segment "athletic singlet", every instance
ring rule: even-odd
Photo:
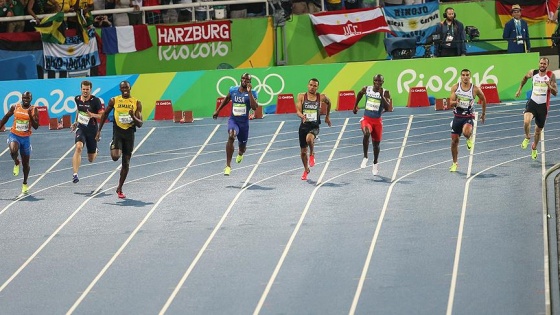
[[[116,96],[114,99],[114,123],[120,128],[125,130],[135,126],[132,118],[129,113],[130,109],[135,114],[137,107],[137,99],[133,97],[125,98],[121,96]]]
[[[546,82],[550,81],[552,75],[551,71],[547,70],[544,76],[539,76],[539,70],[534,70],[533,72],[532,83],[533,87],[532,89],[531,100],[538,104],[545,104],[549,105],[550,95],[550,91],[548,87]]]
[[[374,86],[367,86],[365,96],[366,94],[366,99],[364,115],[371,118],[380,118],[383,110],[382,103],[382,95],[383,91],[382,87],[379,91],[374,91]]]
[[[230,116],[237,120],[245,121],[249,121],[249,111],[251,108],[250,104],[250,100],[248,92],[239,92],[239,86],[235,86],[230,88],[229,92],[232,103],[232,111]],[[256,101],[257,95],[256,91],[252,90],[251,92]]]
[[[95,96],[91,95],[90,100],[82,101],[81,95],[75,96],[75,101],[77,105],[77,112],[78,110],[77,121],[78,123],[85,126],[96,127],[97,125],[97,120],[90,117],[87,114],[88,111],[94,114],[98,114],[101,109],[101,104],[99,99]]]
[[[474,109],[473,105],[474,105],[475,98],[473,92],[474,88],[474,84],[471,83],[470,88],[465,92],[461,87],[461,83],[459,83],[455,93],[457,101],[457,104],[454,110],[454,115],[458,117],[473,117]]]
[[[14,118],[12,126],[10,132],[16,135],[22,137],[29,137],[32,133],[30,121],[30,117],[28,111],[28,109],[24,109],[20,103],[16,104],[13,116]],[[35,106],[30,106],[30,107],[34,113],[35,109],[36,111]]]
[[[319,125],[321,123],[320,118],[320,94],[316,92],[316,100],[312,101],[307,98],[307,93],[305,93],[304,98],[304,100],[302,104],[302,112],[306,117],[306,121],[305,123],[315,124]]]

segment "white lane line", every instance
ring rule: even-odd
[[[241,187],[241,189],[245,188],[256,171],[256,170],[261,163],[265,156],[269,150],[272,144],[275,140],[283,126],[285,122],[286,121],[281,121],[281,122],[276,131],[263,152],[247,178]]]
[[[275,268],[255,309],[253,314],[259,314],[271,288],[273,284],[294,241],[304,220],[309,209],[316,194],[320,187],[322,187],[324,183],[316,186],[311,194],[296,226],[293,231]],[[347,117],[337,139],[340,139],[344,132],[347,124],[349,120]],[[329,161],[330,161],[333,155],[336,150],[339,141],[337,141],[330,154]],[[321,178],[322,178],[327,168],[327,164],[322,171]]]
[[[542,171],[542,175],[543,177],[546,173],[546,169],[545,152],[545,139],[544,130],[541,130],[541,136],[540,140],[541,148],[541,161]]]
[[[344,133],[349,120],[349,118],[346,118],[344,123],[341,129],[329,156],[317,181],[316,185],[320,185],[328,167],[329,166],[336,151]]]
[[[198,156],[202,154],[203,149],[207,146],[209,142],[217,131],[220,126],[221,125],[216,125],[212,132],[211,133],[203,144],[196,153],[191,159],[187,165],[181,172],[169,187],[166,191],[167,192],[168,192],[173,189],[173,188],[179,180],[189,168],[193,163]]]
[[[39,176],[39,178],[34,181],[29,187],[30,190],[36,184],[64,159],[74,148],[74,146],[72,146],[69,150],[58,159],[52,166]],[[0,215],[1,215],[14,204],[19,201],[26,198],[29,195],[25,195],[21,193],[16,197],[16,199],[11,202],[7,205],[0,211]]]
[[[466,178],[469,178],[471,174],[472,170],[472,165],[474,154],[474,146],[476,146],[476,135],[477,127],[478,113],[475,112],[475,116],[473,125],[472,136],[471,134],[473,146],[470,151],[469,153],[469,157],[467,169]]]
[[[257,183],[255,183],[241,189],[230,203],[228,207],[203,245],[185,272],[162,308],[159,313],[161,315],[165,314],[165,313],[173,301],[191,273],[196,266],[198,262],[201,258],[217,233],[220,229],[239,198],[247,189]],[[275,139],[279,133],[283,125],[284,125],[284,121],[282,121],[272,138],[267,148],[268,149]],[[261,156],[259,162],[263,160],[266,150]],[[252,171],[245,183],[247,183],[249,179],[253,174]]]
[[[447,308],[446,315],[451,315],[453,310],[454,297],[457,283],[457,278],[459,266],[462,243],[466,212],[469,189],[471,181],[479,175],[489,170],[502,165],[518,160],[524,159],[527,157],[523,156],[496,164],[485,169],[468,178],[465,186],[462,206],[459,226],[457,240],[455,255],[452,274]]]
[[[395,180],[395,176],[398,172],[398,169],[400,165],[398,162],[401,158],[405,147],[413,117],[412,114],[409,119],[409,123],[407,127],[399,155],[393,174],[392,182],[387,192],[377,225],[372,238],[368,252],[357,287],[349,312],[350,315],[356,314],[355,313],[358,303],[368,271],[376,244],[383,222],[388,206],[389,201],[391,197],[392,191],[397,182],[404,178],[421,170],[432,167],[432,166],[445,163],[445,162],[434,164],[428,166],[411,172],[400,177],[399,179]]]
[[[5,153],[9,151],[9,147],[7,148],[3,151],[0,153],[0,157],[4,155]]]
[[[30,263],[50,242],[73,218],[90,200],[97,196],[97,195],[92,195],[85,200],[55,231],[48,237],[30,257],[4,282],[0,288],[0,293],[4,290]],[[133,153],[138,149],[143,142],[143,140],[133,151]],[[97,190],[104,185],[105,181]],[[145,137],[147,138],[151,133],[151,132]],[[112,172],[111,177],[113,173]]]
[[[72,314],[85,298],[118,257],[124,250],[147,221],[165,198],[173,191],[172,188],[201,153],[217,131],[220,125],[216,125],[216,126],[199,149],[197,153],[193,156],[185,168],[180,173],[173,182],[164,195],[162,195],[129,236],[107,263],[83,292],[67,312],[66,315]]]
[[[120,170],[122,166],[122,164],[121,164],[106,178],[104,182],[95,189],[91,194],[92,196],[98,194],[99,190],[116,174],[116,172]],[[132,154],[134,154],[137,150],[148,138],[155,130],[157,128],[153,126],[147,134],[136,147],[133,151]]]
[[[404,152],[404,151],[408,137],[410,131],[413,118],[413,115],[409,115],[409,119],[401,147],[397,160],[397,161],[391,180],[391,182],[395,180]]]

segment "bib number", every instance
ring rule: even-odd
[[[380,102],[367,102],[366,105],[365,109],[367,110],[374,111],[378,111],[380,107]]]
[[[23,120],[17,120],[16,122],[15,120],[16,130],[22,132],[27,132],[29,129],[29,121]]]
[[[236,116],[242,116],[246,115],[247,112],[245,104],[241,104],[235,103],[233,105],[233,115]]]
[[[87,125],[89,124],[90,118],[86,113],[80,112],[78,114],[78,123],[82,124]]]
[[[129,114],[120,114],[118,118],[120,123],[127,124],[128,124],[132,123],[133,119],[132,118]]]

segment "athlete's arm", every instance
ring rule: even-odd
[[[325,121],[329,127],[331,127],[330,114],[331,102],[329,98],[326,95],[322,94],[321,95],[321,102],[325,104],[326,104],[327,108],[325,117]]]
[[[100,122],[99,123],[98,130],[96,136],[96,141],[99,141],[102,128],[106,120],[109,113],[113,110],[115,101],[114,98],[111,98],[108,105],[106,109],[101,116]]]
[[[353,113],[356,114],[357,114],[358,110],[358,105],[361,100],[363,96],[366,92],[366,86],[364,86],[358,93],[353,110]]]
[[[15,105],[12,105],[8,111],[2,119],[1,121],[0,119],[0,129],[2,128],[10,117],[13,116],[15,109]]]
[[[37,110],[34,106],[30,106],[28,112],[30,119],[31,126],[35,129],[38,129],[39,125],[38,111]]]
[[[516,98],[520,96],[521,90],[529,78],[531,78],[533,73],[533,69],[532,69],[527,72],[527,73],[522,79],[520,85],[520,86],[517,91],[515,95]]]
[[[458,106],[457,105],[457,100],[456,93],[455,93],[457,89],[459,83],[456,84],[451,87],[450,101],[450,105],[454,107]]]
[[[219,111],[224,107],[225,107],[227,103],[231,100],[230,94],[228,91],[228,93],[225,98],[224,98],[222,102],[218,107],[213,114],[213,119],[217,119]]]
[[[297,115],[302,121],[303,122],[305,122],[306,118],[302,111],[302,104],[304,100],[304,93],[299,93],[297,97],[296,105],[296,109]]]
[[[554,96],[556,96],[558,92],[558,89],[556,81],[555,75],[553,72],[552,75],[550,79],[547,83],[548,86],[551,92]]]
[[[137,107],[135,112],[133,114],[131,109],[130,113],[132,118],[135,126],[138,127],[142,127],[143,123],[142,114],[142,105],[140,101],[138,99],[137,103]]]
[[[486,108],[486,100],[485,96],[479,87],[475,85],[474,87],[474,91],[475,95],[477,95],[481,103],[482,111],[480,118],[480,120],[483,124],[485,120]]]
[[[384,102],[383,106],[385,111],[389,111],[390,110],[390,106],[391,98],[390,94],[388,90],[384,90],[383,97]]]
[[[247,89],[249,96],[250,105],[251,109],[256,110],[258,106],[257,100],[256,99],[253,94],[252,87],[251,83],[247,83]]]

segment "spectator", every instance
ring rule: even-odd
[[[178,10],[178,22],[187,22],[192,20],[192,8],[188,7],[190,8],[182,8]],[[173,3],[178,4],[191,4],[193,0],[173,0]]]
[[[33,17],[37,24],[40,20],[37,15],[48,14],[58,12],[60,8],[55,0],[29,0],[27,4],[27,13]]]
[[[345,9],[358,9],[363,7],[363,0],[345,0],[344,3]]]
[[[24,0],[2,0],[0,3],[1,12],[0,10],[0,17],[6,17],[21,16],[25,15],[25,8],[27,4]],[[19,32],[24,32],[25,22],[24,20],[19,21],[7,22],[6,27],[6,32],[10,33]]]
[[[95,17],[93,24],[93,26],[97,28],[104,27],[108,27],[112,26],[112,24],[109,20],[107,15],[99,15]]]
[[[342,1],[340,0],[326,0],[326,7],[327,11],[331,11],[342,10]]]
[[[177,23],[178,19],[178,14],[176,9],[167,9],[161,11],[162,15],[163,23],[166,24],[173,23]],[[161,4],[164,5],[168,5],[173,3],[172,0],[161,0]]]
[[[131,3],[131,7],[133,7],[134,11],[128,13],[129,23],[129,25],[138,25],[143,24],[142,21],[142,13],[140,10],[142,7],[142,0],[132,0]]]
[[[301,14],[316,13],[321,11],[321,5],[316,3],[312,0],[292,0],[292,13],[297,15]],[[351,1],[355,1],[357,0],[353,0]]]
[[[146,11],[146,24],[160,24],[162,23],[162,19],[161,12],[160,10],[157,10],[153,11]],[[160,5],[160,0],[144,0],[143,5],[144,7]]]
[[[511,9],[512,19],[505,24],[503,34],[503,39],[507,40],[508,44],[508,53],[520,53],[529,52],[531,47],[530,43],[528,25],[526,21],[521,18],[521,8],[519,4],[514,4]]]
[[[113,25],[116,26],[125,26],[130,25],[129,20],[128,13],[114,13],[113,16]],[[129,8],[133,6],[131,0],[115,0],[115,9]]]
[[[211,6],[197,6],[195,10],[196,21],[200,21],[211,20],[214,18],[214,8]],[[210,2],[213,0],[197,0],[197,2]]]
[[[462,56],[466,55],[465,31],[463,24],[456,19],[456,15],[454,9],[450,7],[447,7],[444,12],[445,20],[438,24],[434,34],[439,35],[440,40],[435,41],[435,56],[439,57],[458,56]]]

